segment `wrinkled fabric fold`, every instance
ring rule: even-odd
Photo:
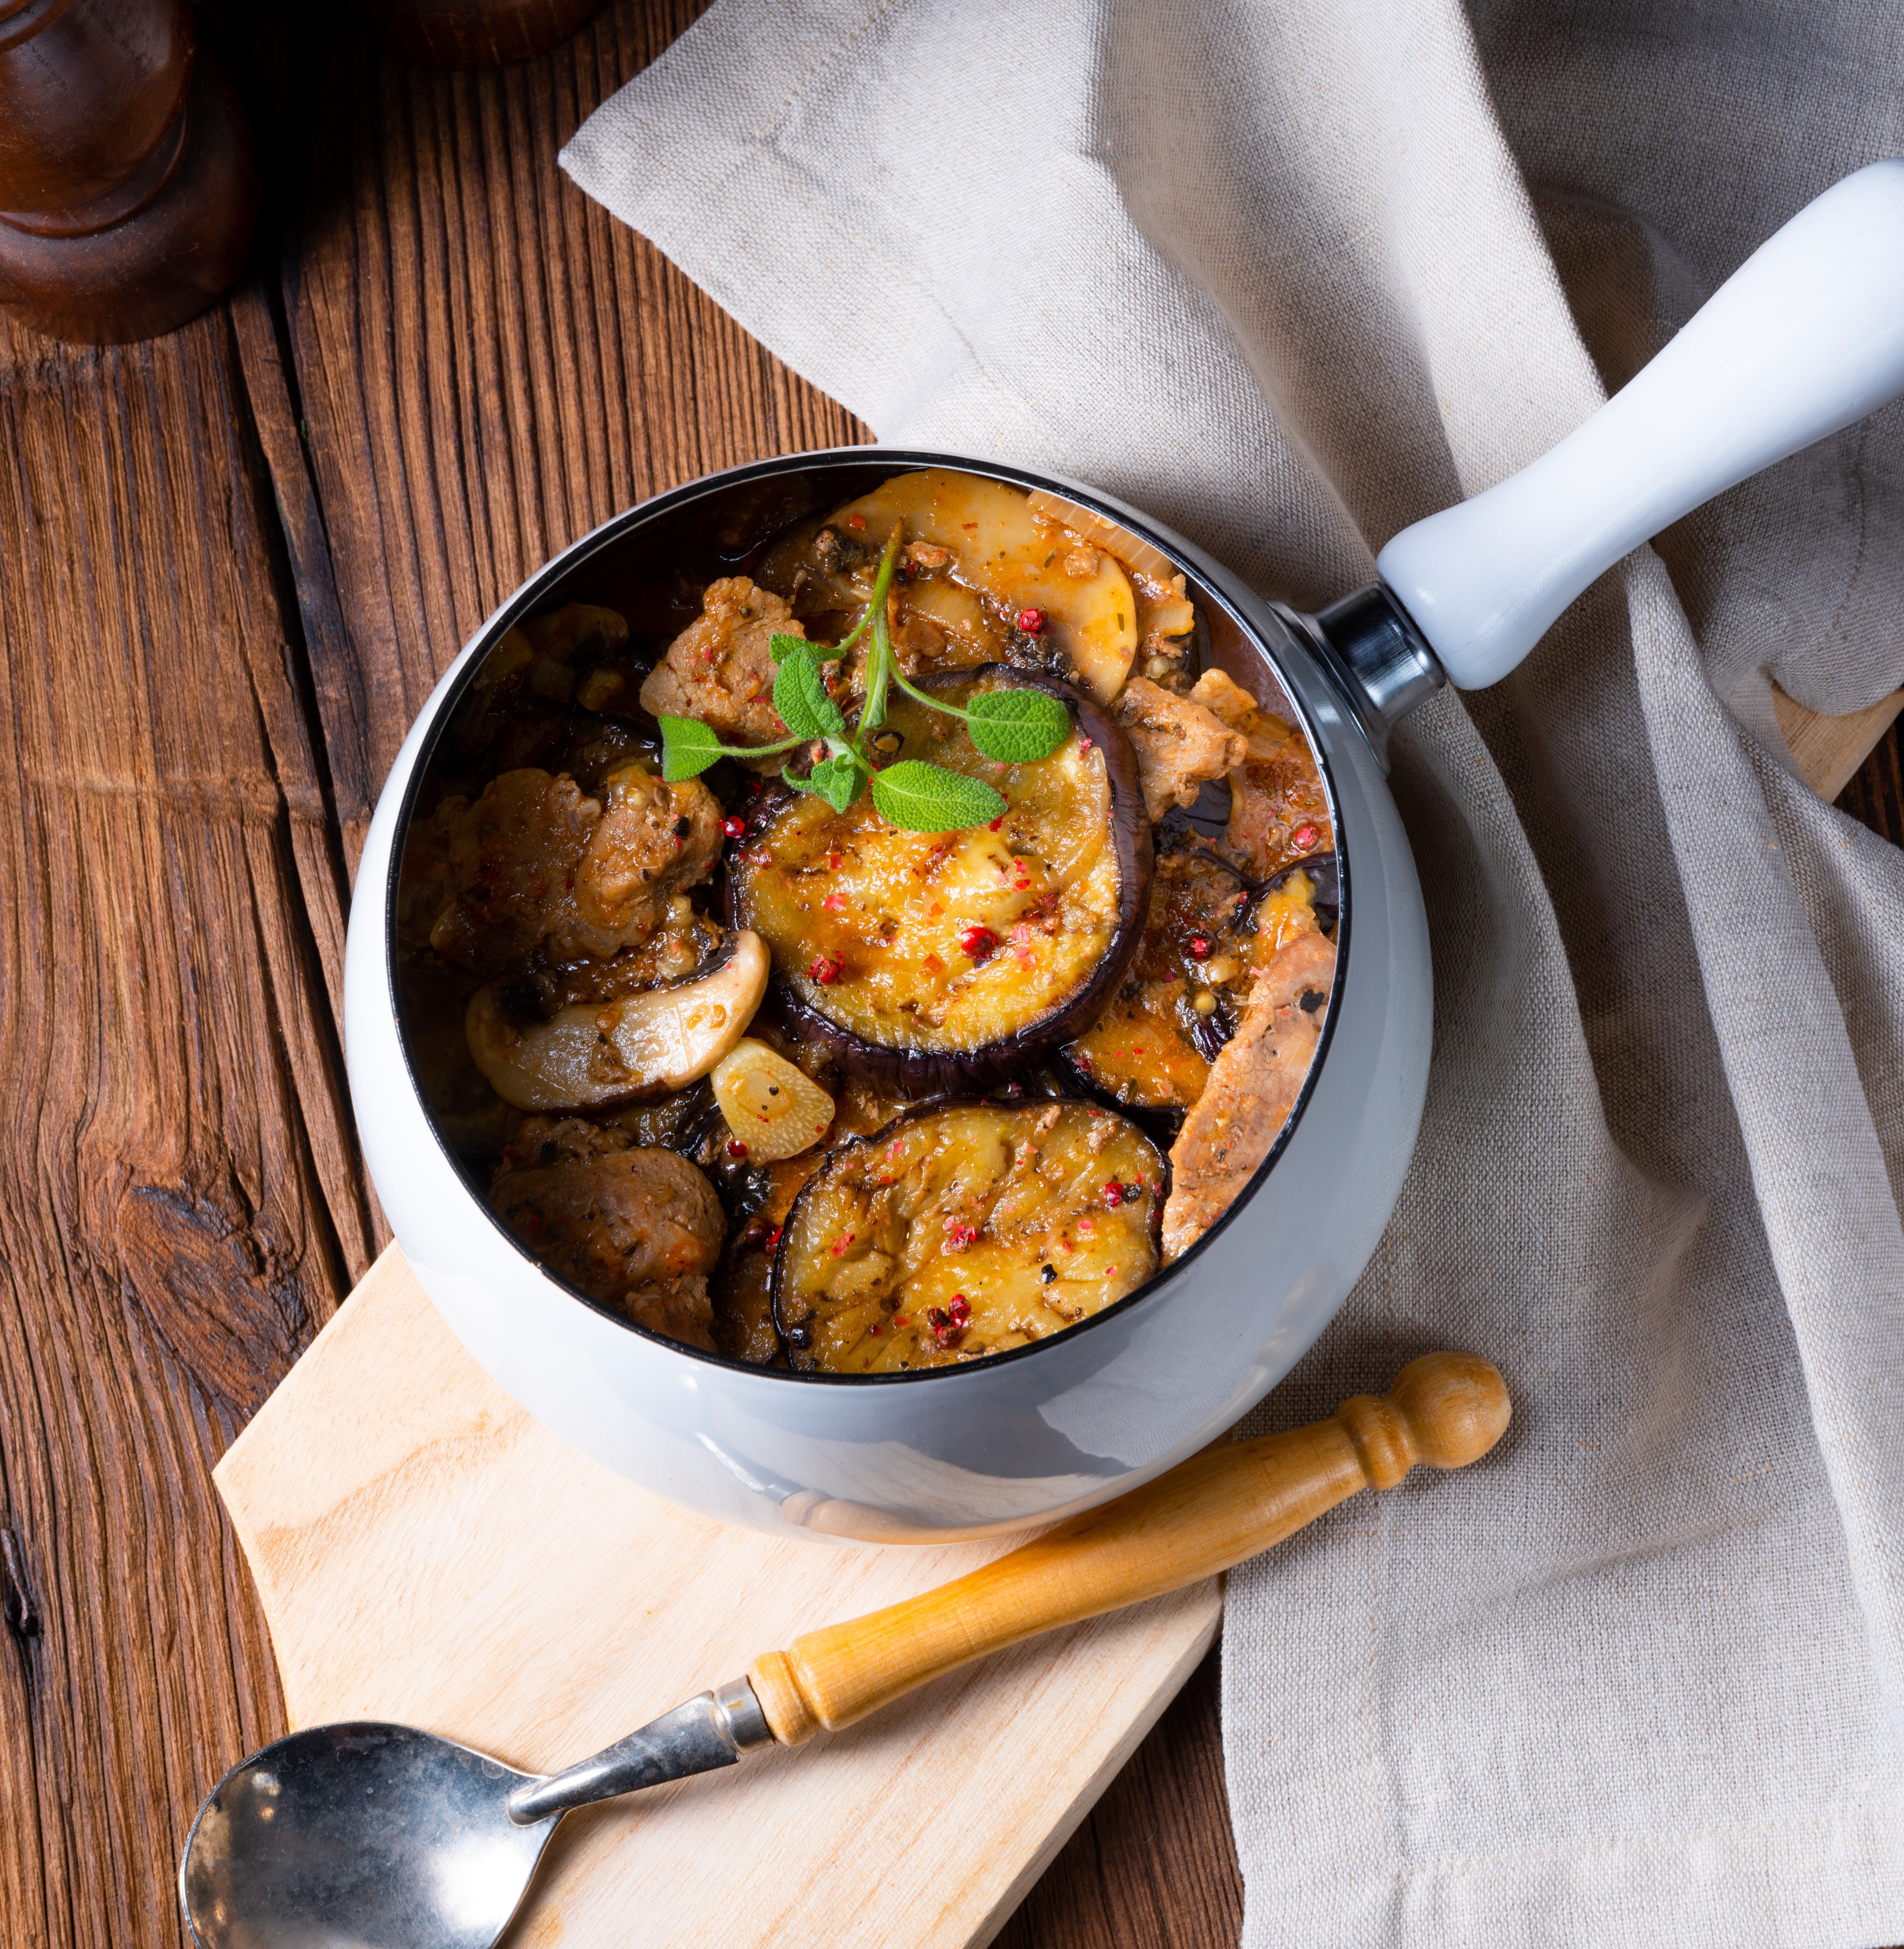
[[[1251,1426],[1309,1419],[1430,1345],[1471,1347],[1507,1373],[1517,1417],[1502,1450],[1474,1469],[1355,1503],[1230,1579],[1224,1660],[1225,1754],[1252,1944],[1882,1943],[1904,1940],[1904,1246],[1897,1197],[1904,1157],[1904,856],[1813,797],[1778,743],[1770,684],[1828,711],[1863,707],[1904,679],[1904,411],[1893,406],[1691,516],[1590,589],[1520,670],[1490,692],[1438,698],[1397,735],[1392,783],[1420,863],[1435,953],[1436,1047],[1420,1143],[1393,1222],[1341,1316]],[[996,455],[1084,478],[1179,527],[1268,592],[1311,607],[1355,586],[1395,529],[1525,465],[1630,375],[1754,245],[1840,174],[1904,146],[1895,85],[1904,22],[1865,0],[1811,9],[1476,1],[1173,0],[723,0],[578,132],[564,166],[789,363],[896,443]]]

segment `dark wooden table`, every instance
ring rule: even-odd
[[[581,118],[687,24],[694,0],[623,0],[555,54],[506,73],[447,78],[401,70],[341,31],[213,14],[207,32],[237,71],[268,154],[266,230],[246,280],[226,304],[164,340],[98,353],[0,332],[0,1599],[8,1632],[0,1685],[0,1936],[8,1949],[150,1949],[181,1941],[171,1885],[176,1850],[198,1799],[230,1760],[283,1729],[261,1616],[210,1484],[210,1467],[370,1261],[381,1229],[357,1151],[338,1052],[338,979],[349,881],[378,787],[414,712],[468,633],[545,558],[615,511],[684,478],[759,455],[866,439],[866,429],[784,369],[665,263],[568,185],[553,157]],[[1223,1791],[1213,1655],[1006,1927],[1007,1944],[1209,1949],[1237,1940],[1242,1898]],[[1902,830],[1895,732],[1843,801],[1893,839]]]

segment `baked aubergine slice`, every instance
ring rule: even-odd
[[[1129,1119],[1094,1104],[1064,1099],[1017,1102],[967,1099],[919,1106],[873,1135],[836,1148],[800,1192],[782,1226],[771,1282],[774,1316],[796,1371],[881,1372],[951,1365],[1028,1344],[1091,1317],[1144,1284],[1159,1265],[1159,1216],[1168,1194],[1168,1163],[1160,1152]]]
[[[996,687],[1037,688],[1062,700],[1073,716],[1072,735],[1049,758],[1010,766],[985,760],[972,746],[963,722],[900,695],[888,716],[886,754],[925,760],[986,780],[1005,797],[1009,810],[988,827],[926,834],[889,825],[866,796],[843,813],[781,784],[764,788],[729,863],[729,923],[761,936],[773,960],[775,1008],[790,1034],[824,1045],[848,1067],[913,1098],[988,1087],[1022,1074],[1097,1018],[1137,954],[1150,897],[1153,847],[1130,741],[1105,710],[1058,679],[996,664],[926,679],[920,686],[955,704]]]

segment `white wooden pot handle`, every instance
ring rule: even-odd
[[[1887,160],[1863,168],[1825,191],[1762,245],[1631,383],[1557,446],[1500,485],[1398,533],[1379,555],[1377,570],[1461,688],[1492,684],[1517,665],[1579,593],[1632,549],[1725,488],[1862,417],[1904,390],[1904,161]]]

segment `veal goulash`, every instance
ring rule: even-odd
[[[1184,577],[1153,549],[1066,505],[966,474],[926,470],[770,534],[702,586],[684,628],[642,642],[617,611],[575,603],[509,630],[478,669],[428,766],[404,850],[395,926],[406,1040],[439,1126],[511,1233],[546,1268],[605,1309],[688,1345],[756,1363],[851,1375],[945,1366],[1034,1344],[1135,1292],[1212,1226],[1265,1161],[1297,1102],[1330,1006],[1338,912],[1333,834],[1313,754],[1300,729],[1199,654],[1206,639]]]

